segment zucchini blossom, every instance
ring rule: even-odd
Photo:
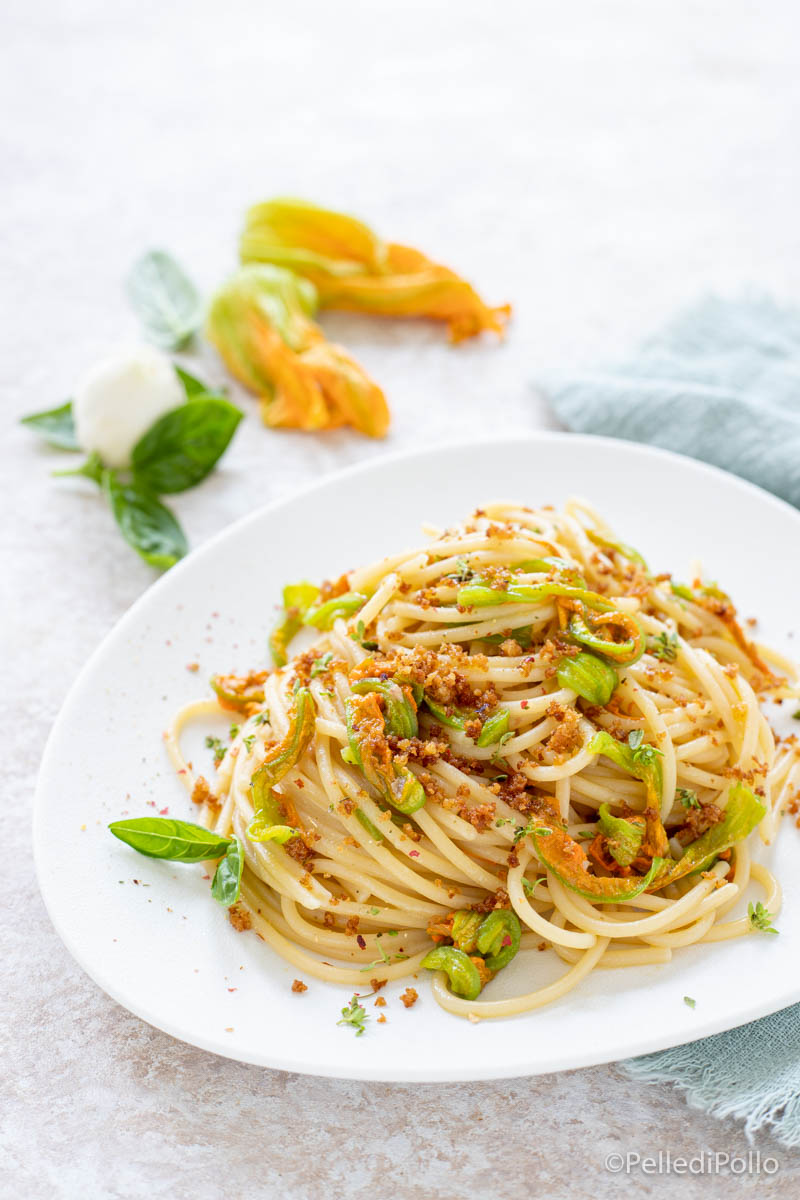
[[[512,311],[509,305],[489,308],[466,280],[411,247],[383,241],[358,219],[294,199],[275,199],[250,208],[240,243],[241,261],[269,263],[292,270],[317,287],[320,306],[394,317],[421,317],[446,321],[451,342],[458,342],[489,330],[501,335]]]
[[[348,424],[371,437],[384,437],[389,425],[389,410],[382,390],[341,346],[329,342],[312,318],[317,306],[317,291],[309,281],[276,265],[252,265],[243,267],[213,296],[207,321],[207,335],[218,350],[232,374],[260,398],[262,419],[268,426],[316,430],[332,428]]]

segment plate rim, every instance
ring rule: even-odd
[[[141,607],[201,559],[214,552],[218,544],[297,500],[360,474],[367,474],[391,463],[432,458],[439,454],[527,443],[538,446],[552,442],[593,447],[612,446],[635,455],[676,462],[704,477],[719,478],[783,511],[800,524],[800,512],[788,502],[752,482],[707,462],[658,446],[622,438],[555,430],[520,429],[484,437],[466,437],[418,448],[395,450],[347,465],[309,482],[301,483],[237,518],[200,544],[174,566],[151,582],[105,633],[68,688],[49,731],[39,765],[33,799],[31,829],[36,882],[49,919],[71,957],[98,987],[128,1012],[179,1041],[231,1060],[298,1074],[369,1082],[440,1083],[520,1078],[617,1062],[704,1039],[742,1026],[800,1002],[800,978],[779,995],[751,1005],[731,1024],[730,1017],[709,1017],[693,1026],[687,1037],[657,1037],[657,1031],[629,1042],[622,1059],[602,1047],[593,1052],[555,1054],[542,1068],[530,1061],[480,1068],[448,1064],[444,1066],[392,1068],[353,1060],[344,1072],[340,1067],[283,1055],[278,1045],[264,1053],[244,1053],[212,1036],[188,1036],[176,1024],[158,1017],[144,1003],[132,1005],[100,968],[89,964],[71,939],[49,896],[42,861],[44,781],[50,771],[58,734],[77,693],[110,642],[135,621]]]

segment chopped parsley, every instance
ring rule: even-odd
[[[457,572],[446,577],[463,584],[472,578],[473,573],[465,557],[459,557],[456,562]]]
[[[349,1005],[342,1008],[342,1019],[337,1021],[337,1025],[349,1026],[355,1029],[356,1036],[361,1036],[365,1031],[365,1023],[369,1018],[365,1009],[359,1002],[358,994],[354,994],[351,999]]]
[[[766,933],[777,935],[779,931],[772,925],[773,916],[760,901],[754,905],[751,901],[748,905],[748,916],[750,924],[753,929]]]
[[[367,971],[391,962],[391,957],[387,954],[382,945],[378,941],[378,947],[381,957],[368,964],[360,970]]]
[[[514,820],[508,818],[500,817],[495,820],[495,827],[501,827],[505,825],[511,825],[515,826],[515,832],[513,836],[513,844],[516,845],[528,834],[535,833],[542,835],[550,835],[551,829],[536,826],[532,821],[523,826],[518,826]]]
[[[248,735],[243,738],[243,742],[248,752],[251,752],[255,739],[255,735]]]
[[[513,844],[516,845],[526,836],[530,834],[536,834],[542,836],[549,836],[552,831],[546,827],[540,827],[534,824],[534,822],[530,822],[524,826],[518,827],[513,836]]]
[[[327,669],[333,657],[333,653],[329,651],[316,660],[310,674],[310,678],[313,679],[324,673]]]
[[[545,876],[540,876],[532,882],[523,877],[522,882],[523,889],[526,895],[530,897],[534,894],[537,884],[544,881]]]
[[[684,996],[683,999],[684,1004],[693,1009],[696,1007],[696,1000],[689,996]]]
[[[656,637],[648,639],[647,649],[650,654],[664,661],[670,662],[675,661],[678,651],[678,638],[676,633],[667,634],[664,630]]]
[[[206,747],[212,750],[215,764],[219,764],[225,756],[226,748],[220,739],[207,734],[205,741]]]
[[[676,799],[684,808],[701,808],[700,802],[696,794],[693,790],[681,787],[676,790]]]
[[[366,650],[374,650],[378,649],[378,643],[365,640],[365,628],[363,620],[359,618],[355,630],[349,633],[350,638],[359,644]]]
[[[407,957],[405,950],[401,949],[396,955],[390,956],[383,947],[380,940],[383,934],[376,934],[376,941],[377,947],[380,952],[381,957],[368,964],[360,969],[362,973],[366,972],[390,963],[393,961],[401,960]],[[386,933],[393,936],[397,936],[398,930],[390,930]],[[380,909],[373,909],[374,913],[379,913]]]
[[[237,724],[231,724],[229,731],[229,736],[231,740],[235,739],[238,734],[240,730],[240,726]]]
[[[514,731],[509,730],[501,736],[493,753],[490,760],[492,764],[498,764],[507,765],[501,755],[501,751],[504,745],[515,735]]]
[[[630,731],[627,741],[629,748],[633,751],[632,762],[645,766],[655,765],[657,755],[663,758],[663,752],[653,745],[643,742],[644,732],[641,728]]]
[[[254,723],[257,725],[261,725],[270,721],[270,712],[267,708],[257,713],[254,719]]]

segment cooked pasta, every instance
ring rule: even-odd
[[[217,699],[187,706],[176,717],[166,743],[209,829],[240,844],[245,864],[233,920],[254,929],[272,949],[306,975],[358,988],[432,971],[433,995],[445,1010],[472,1018],[509,1016],[557,1001],[595,969],[666,963],[685,946],[747,935],[758,923],[731,913],[752,880],[762,892],[762,923],[781,908],[780,883],[750,855],[753,830],[768,844],[775,835],[782,809],[800,782],[800,760],[793,739],[777,740],[759,704],[798,695],[793,664],[745,637],[728,596],[698,579],[687,586],[655,573],[584,502],[573,500],[561,512],[496,502],[453,529],[429,529],[427,545],[349,572],[334,584],[288,586],[284,619],[270,640],[278,667],[213,679]],[[193,774],[179,747],[185,723],[217,710],[237,714],[238,727],[211,783]],[[492,998],[492,980],[519,951],[536,947],[549,950],[565,963],[557,982],[535,986],[539,956],[530,957],[530,987],[514,999]]]

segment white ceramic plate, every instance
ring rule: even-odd
[[[296,973],[252,934],[236,934],[196,868],[141,858],[105,831],[110,820],[162,810],[192,820],[191,804],[167,762],[160,736],[174,708],[202,694],[211,672],[264,664],[273,608],[285,580],[320,578],[418,543],[423,520],[446,525],[493,498],[559,504],[576,492],[596,504],[625,540],[639,547],[653,566],[683,575],[694,558],[734,596],[744,615],[759,614],[758,636],[791,653],[797,610],[800,515],[787,505],[734,477],[684,458],[623,442],[570,435],[538,434],[390,457],[338,475],[244,518],[169,572],[136,603],[91,658],[64,705],[45,750],[36,799],[34,838],[40,885],[53,922],[72,954],[97,983],[131,1012],[180,1039],[231,1058],[293,1071],[362,1079],[436,1081],[506,1077],[584,1066],[670,1046],[729,1028],[800,1000],[800,835],[789,821],[766,858],[783,881],[786,896],[779,937],[760,936],[677,952],[670,965],[595,972],[562,1002],[514,1019],[471,1024],[438,1009],[422,973],[416,1007],[406,1011],[390,988],[387,1024],[370,1023],[365,1037],[335,1023],[350,992],[309,979],[303,996],[289,990]],[[526,991],[566,969],[536,951],[520,955],[493,986]],[[207,755],[198,736],[192,755]]]

